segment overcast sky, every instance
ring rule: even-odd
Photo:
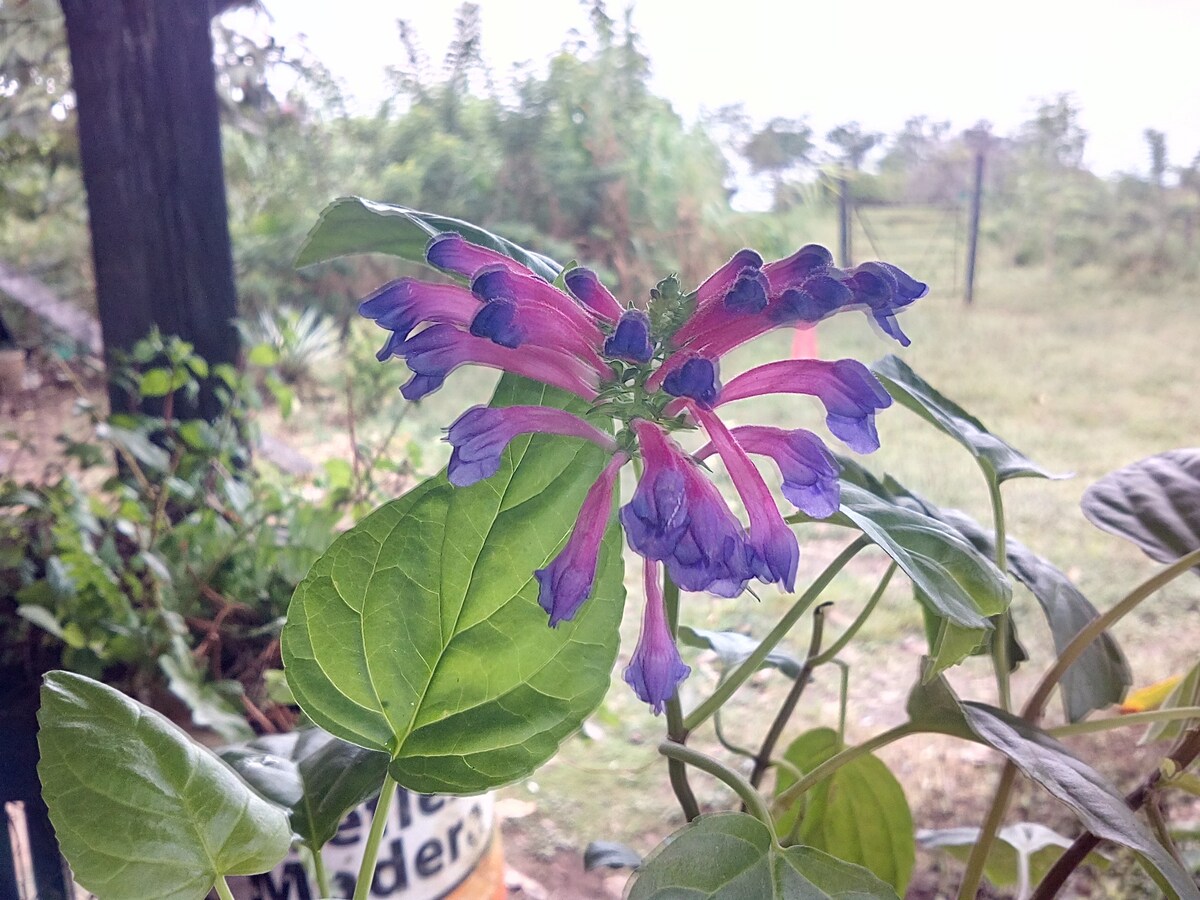
[[[1188,164],[1200,151],[1200,2],[1196,0],[1003,0],[827,0],[823,2],[641,0],[635,4],[634,23],[652,65],[652,87],[691,122],[701,110],[741,101],[760,123],[774,116],[807,117],[818,136],[842,121],[857,120],[867,129],[894,133],[914,114],[951,121],[957,130],[988,118],[1000,133],[1008,133],[1033,114],[1039,100],[1070,92],[1081,109],[1081,123],[1089,134],[1085,162],[1099,173],[1148,170],[1148,156],[1142,134],[1147,127],[1166,132],[1171,164]],[[451,38],[457,0],[337,0],[263,0],[274,19],[270,30],[282,42],[301,32],[310,47],[366,110],[384,96],[383,67],[400,59],[395,20],[410,20],[429,59],[439,63]],[[484,55],[500,84],[517,62],[542,63],[561,46],[571,27],[587,32],[586,10],[577,0],[481,0]],[[609,0],[609,14],[618,17],[625,4]]]

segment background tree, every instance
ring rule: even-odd
[[[801,167],[812,163],[812,155],[815,148],[812,139],[812,128],[802,119],[793,119],[778,117],[772,119],[762,128],[752,134],[742,147],[742,152],[749,163],[751,171],[754,175],[767,174],[772,178],[774,205],[777,209],[781,207],[783,183],[786,176]]]

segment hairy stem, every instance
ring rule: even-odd
[[[773,821],[763,798],[746,779],[714,758],[698,751],[670,741],[664,741],[659,746],[659,752],[670,759],[683,764],[691,765],[713,776],[727,785],[739,796],[748,812],[766,825],[774,840],[775,834]]]
[[[850,561],[853,557],[870,543],[870,539],[864,536],[858,538],[845,548],[813,582],[757,647],[724,681],[719,684],[714,692],[685,718],[684,724],[689,733],[705,721],[733,695],[739,687],[755,673],[767,656],[780,642],[833,579]]]
[[[375,871],[376,862],[384,830],[397,784],[389,773],[384,780],[373,816],[371,825],[354,889],[353,900],[368,900]]]

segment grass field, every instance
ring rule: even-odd
[[[1045,467],[1074,477],[1057,481],[1019,479],[1004,487],[1009,533],[1065,569],[1097,607],[1106,608],[1158,567],[1131,546],[1090,526],[1079,511],[1080,494],[1098,476],[1149,454],[1200,442],[1195,366],[1200,357],[1200,297],[1195,286],[1122,282],[1100,268],[1057,272],[1008,265],[998,247],[983,244],[973,307],[964,306],[961,237],[940,210],[870,210],[854,235],[856,259],[882,257],[930,284],[930,293],[901,318],[913,345],[906,350],[874,333],[861,315],[840,316],[819,327],[820,356],[871,359],[896,351],[927,380]],[[620,672],[636,640],[641,604],[632,562],[622,653],[607,700],[585,730],[535,776],[502,792],[530,814],[511,830],[510,842],[521,857],[553,860],[596,839],[622,840],[645,852],[680,823],[654,747],[664,729],[621,683]],[[926,644],[919,612],[901,576],[844,658],[851,664],[848,736],[861,740],[903,720],[903,702]],[[863,461],[878,474],[887,473],[944,506],[962,508],[987,526],[991,521],[986,486],[968,454],[905,410],[892,408],[878,417],[883,450]],[[976,746],[917,737],[882,754],[908,789],[917,827],[977,824],[996,769],[994,758]],[[1141,684],[1190,666],[1200,647],[1200,581],[1187,577],[1162,592],[1116,629]],[[421,469],[436,470],[448,452],[431,443],[460,409],[487,396],[492,378],[462,369],[441,392],[407,414],[404,437],[422,448]],[[748,596],[733,601],[686,595],[682,619],[693,626],[762,635],[791,600],[766,590],[760,602]],[[724,719],[727,732],[742,744],[756,745],[787,687],[780,676],[763,672],[743,690]],[[866,553],[830,587],[832,634],[852,620],[887,565],[880,553]],[[779,396],[745,401],[727,409],[733,423],[766,422],[824,430],[815,403],[801,397]],[[1017,698],[1048,662],[1050,645],[1032,597],[1018,589],[1014,602],[1019,633],[1034,658],[1015,679]],[[837,722],[837,684],[833,668],[821,672],[801,703],[788,734]],[[847,540],[846,533],[819,524],[801,529],[801,585],[815,575]],[[726,379],[753,364],[788,355],[792,334],[778,331],[735,353],[723,364]],[[793,245],[814,241],[835,246],[833,217],[799,211],[787,226]],[[985,660],[972,660],[951,675],[963,697],[993,701],[990,671]],[[1123,787],[1135,780],[1141,756],[1110,741],[1081,742],[1082,751],[1117,755],[1108,769]],[[712,655],[684,652],[694,671],[683,692],[685,709],[700,699],[719,675]],[[1070,818],[1037,801],[1032,790],[1020,796],[1019,811],[1070,831]],[[918,863],[924,890],[953,877],[955,869],[923,854]],[[700,775],[695,779],[702,803],[728,808],[729,793]],[[335,438],[340,423],[327,419],[309,439]],[[808,640],[806,623],[787,642],[798,653]],[[694,737],[698,747],[718,749],[708,727]],[[386,418],[399,409],[389,397],[380,408]],[[758,233],[762,223],[741,222],[747,234]],[[553,896],[573,896],[561,883]]]

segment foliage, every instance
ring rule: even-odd
[[[903,791],[874,752],[894,741],[932,732],[983,744],[1076,813],[1086,831],[1135,850],[1158,883],[1180,897],[1200,896],[1174,855],[1165,829],[1143,825],[1117,789],[1040,725],[1048,698],[1097,641],[1116,668],[1115,699],[1123,692],[1119,651],[1106,629],[1200,560],[1200,548],[1172,547],[1173,563],[1100,615],[1057,570],[1008,538],[1001,486],[1008,479],[1049,474],[902,363],[889,359],[877,367],[893,397],[969,451],[993,500],[992,531],[842,460],[841,509],[832,523],[860,532],[761,641],[693,628],[680,634],[721,654],[724,670],[712,693],[684,713],[677,696],[668,703],[667,738],[659,746],[688,824],[640,864],[629,896],[845,896],[893,897],[905,890],[914,840]],[[519,438],[504,453],[499,474],[472,487],[452,488],[440,474],[368,516],[332,545],[294,595],[283,637],[289,681],[302,708],[330,730],[389,760],[381,804],[399,779],[417,787],[473,793],[531,772],[594,707],[608,686],[621,596],[615,528],[608,535],[597,596],[575,621],[551,631],[540,624],[529,571],[553,558],[567,537],[585,486],[599,469],[604,454],[552,435]],[[854,746],[830,727],[804,733],[779,755],[774,750],[816,668],[834,663],[870,617],[887,578],[856,620],[826,647],[820,598],[831,579],[871,542],[912,580],[917,598],[940,620],[897,726]],[[1043,888],[1051,891],[1088,853],[1032,824],[998,833],[1013,782],[1004,776],[985,827],[938,842],[969,849],[962,896],[973,896],[983,874],[1029,887],[1032,873],[1046,872]],[[444,226],[445,218],[356,201],[334,206],[311,236],[307,253],[348,252],[355,243],[416,256],[415,233]],[[1012,701],[1007,675],[1024,658],[1012,652],[1009,573],[1028,585],[1053,580],[1054,598],[1044,601],[1052,625],[1072,622],[1019,715]],[[790,680],[789,694],[756,753],[741,746],[752,735],[716,732],[733,761],[701,752],[686,744],[767,663]],[[113,703],[83,680],[55,674],[46,690],[75,689],[81,701],[55,705],[44,721],[43,753],[51,760],[64,751],[65,735]],[[956,664],[980,637],[963,642],[962,629],[993,636],[982,645],[992,658],[1000,705],[959,698],[937,670]],[[1184,788],[1200,749],[1200,731],[1178,729],[1164,765],[1149,775],[1147,793]],[[687,780],[694,769],[718,778],[741,800],[745,811],[700,815]],[[506,375],[492,403],[564,403],[564,395],[531,393],[531,384]],[[305,777],[255,786],[269,800],[292,812],[311,788]],[[803,660],[776,651],[807,611],[814,612],[810,648]],[[1188,721],[1195,713],[1181,698],[1135,721]],[[54,810],[73,777],[52,765],[43,772]],[[129,882],[151,888],[156,872],[125,854]],[[1103,718],[1059,727],[1058,735],[1125,724]],[[474,239],[505,251],[512,245],[464,223]],[[175,382],[172,368],[141,381],[156,391]],[[768,797],[758,791],[770,767],[780,770]],[[735,770],[739,754],[754,761],[749,780]],[[1082,721],[1098,704],[1068,706]],[[308,828],[310,849],[330,830]],[[349,804],[367,788],[361,785],[335,801]],[[223,873],[205,869],[203,890]],[[1191,481],[1173,476],[1157,484],[1186,486]],[[157,734],[146,738],[150,749],[170,740]],[[1121,515],[1139,518],[1143,512],[1126,504]]]

